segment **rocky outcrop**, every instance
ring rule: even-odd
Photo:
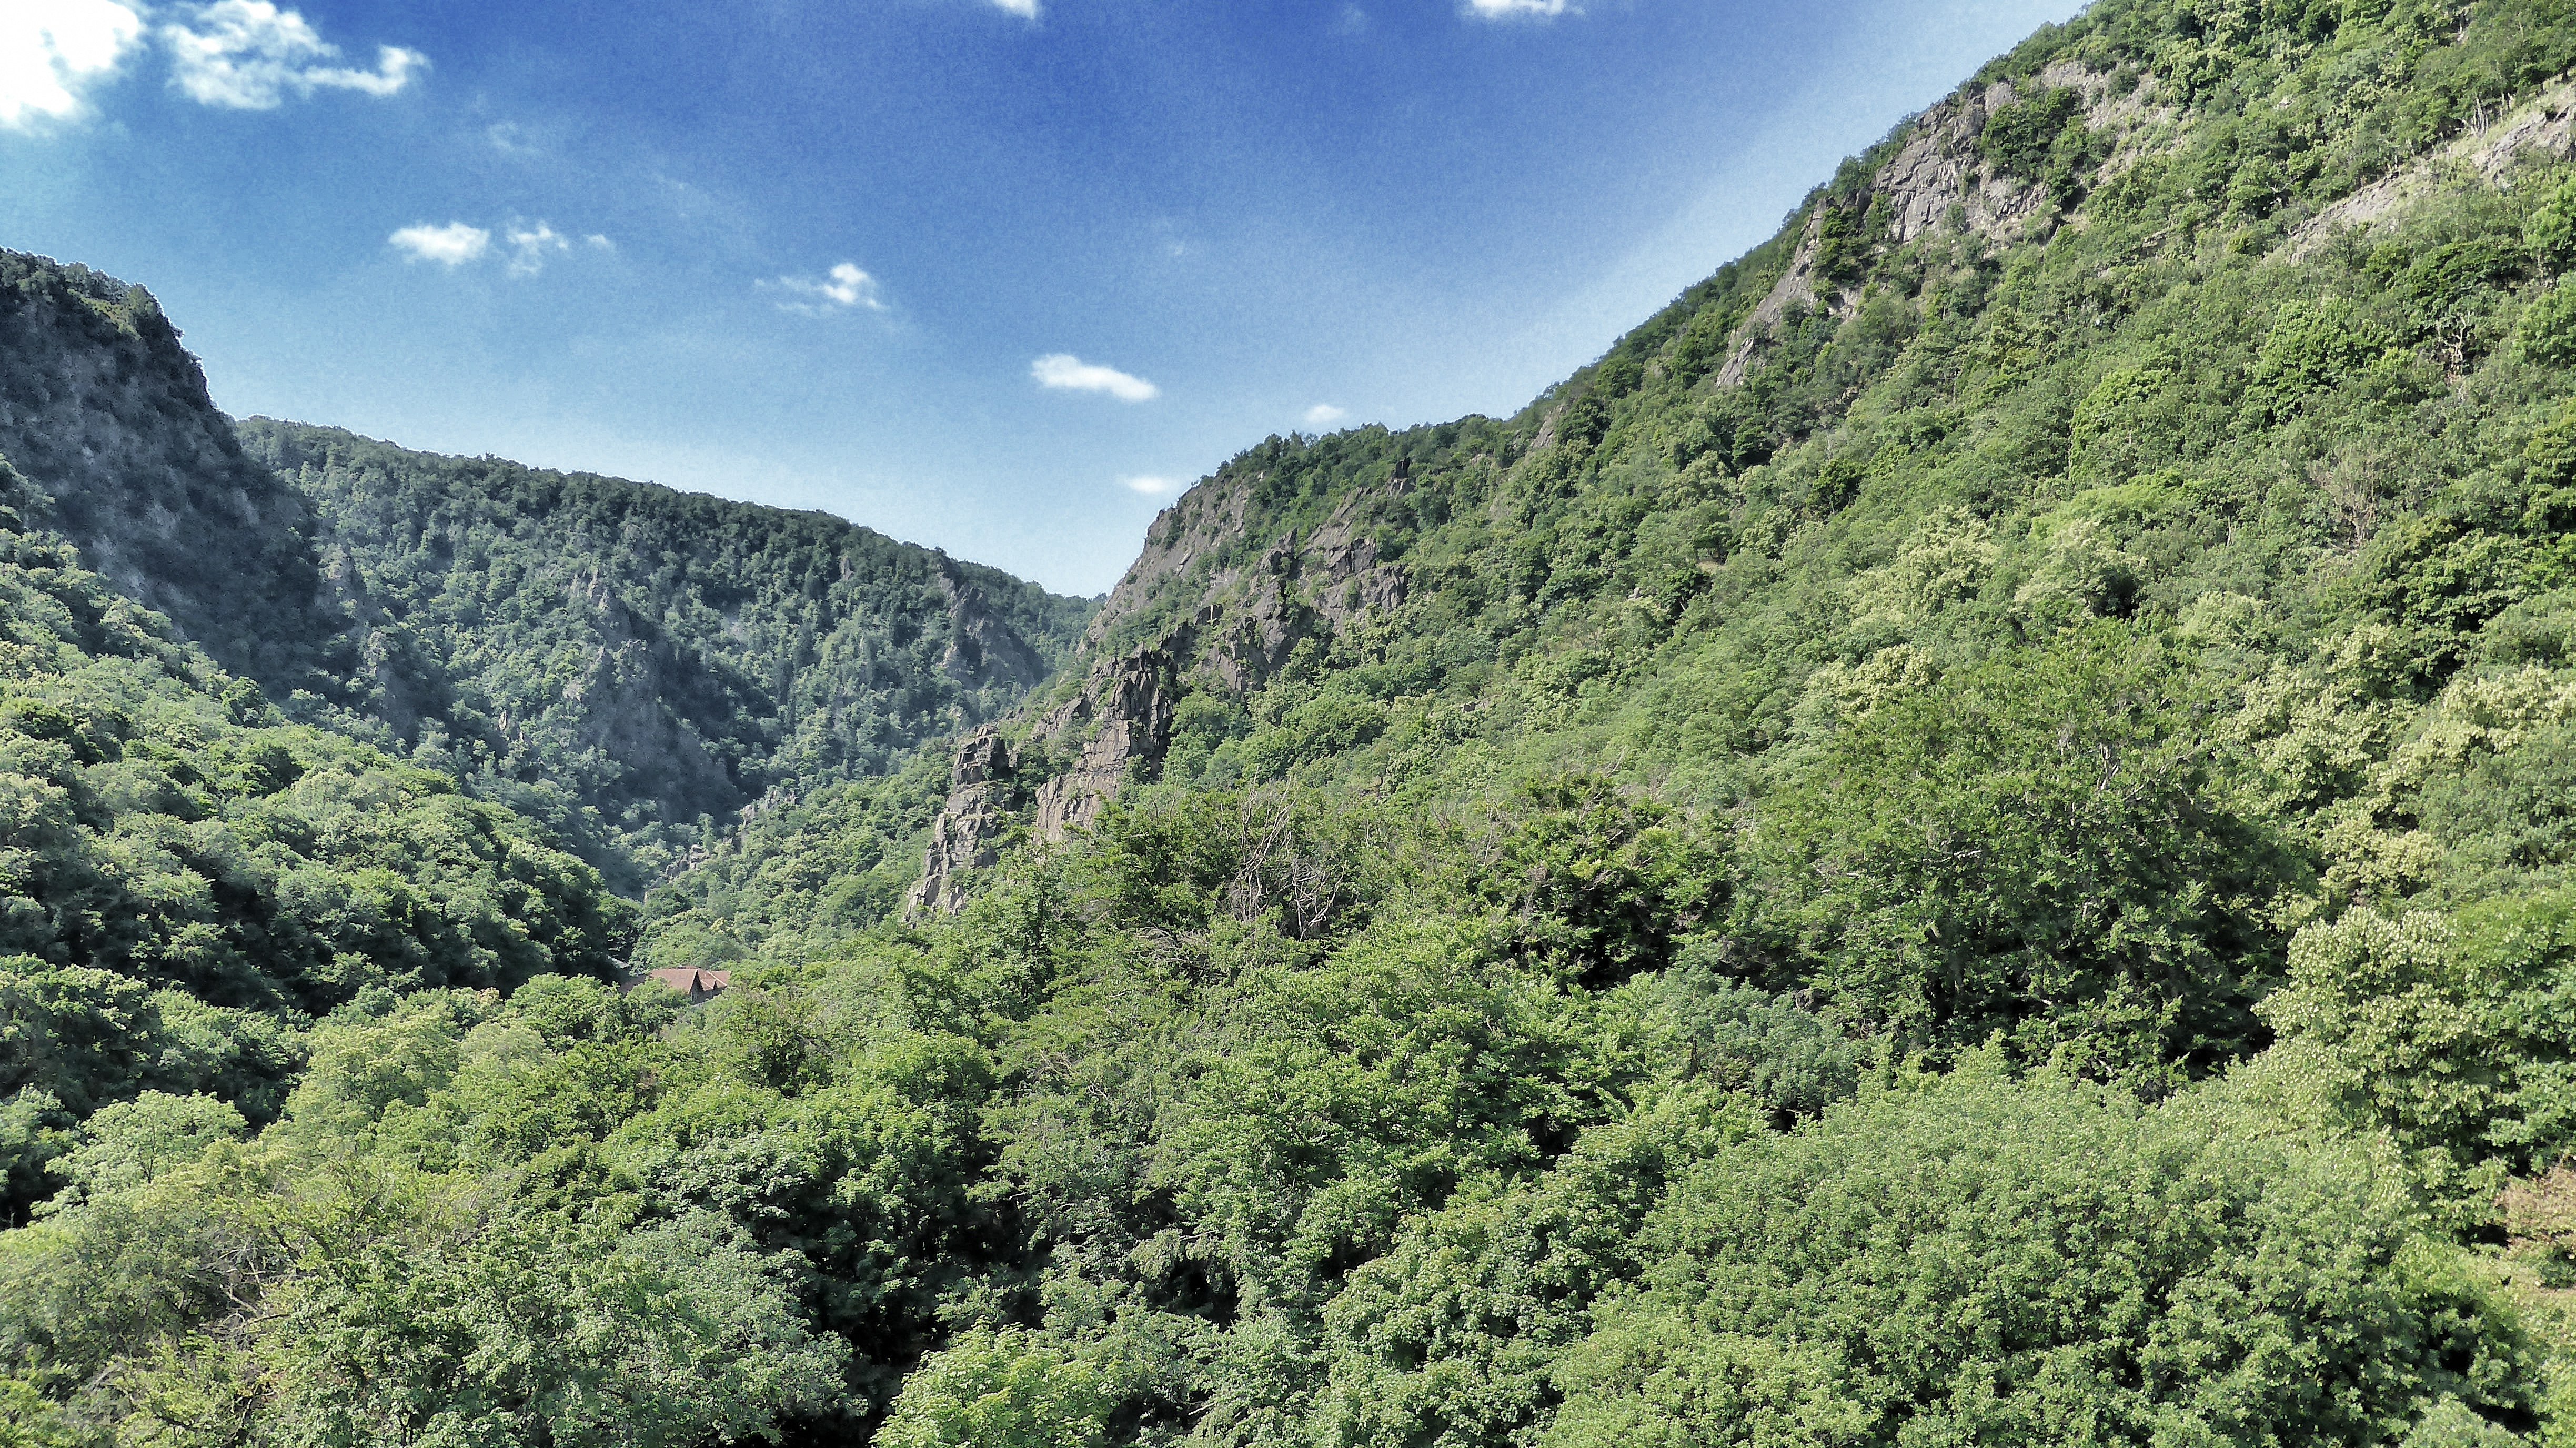
[[[2123,95],[2112,95],[2107,77],[2072,62],[2058,62],[2019,89],[2007,81],[1958,93],[1923,113],[1908,126],[1902,144],[1872,177],[1871,192],[1885,206],[1888,244],[1903,245],[1947,225],[1991,243],[2010,241],[2048,208],[2048,194],[2038,182],[1999,173],[1977,148],[1988,118],[1999,109],[2042,89],[2074,88],[2081,93],[2085,125],[2096,130],[2125,131],[2160,115],[2151,76]],[[1815,270],[1822,248],[1822,224],[1829,201],[1820,200],[1809,213],[1792,259],[1772,289],[1739,327],[1733,346],[1717,374],[1718,387],[1740,384],[1767,340],[1793,307],[1829,306],[1846,315],[1857,307],[1857,299],[1820,293]],[[2126,158],[2115,153],[2104,172],[2123,170]]]
[[[1214,573],[1211,561],[1248,531],[1253,489],[1263,480],[1257,474],[1222,476],[1201,482],[1156,516],[1137,557],[1087,627],[1081,650],[1086,654],[1098,651],[1122,624],[1142,612],[1168,589],[1199,584],[1204,596],[1224,592],[1234,575]]]
[[[1058,840],[1095,822],[1102,807],[1136,767],[1160,761],[1168,746],[1179,692],[1175,657],[1158,647],[1096,665],[1081,694],[1041,719],[1032,737],[1073,746],[1072,763],[1037,787],[1033,828],[1043,839]]]
[[[1390,614],[1402,606],[1408,584],[1402,568],[1381,561],[1379,544],[1360,522],[1359,511],[1367,496],[1355,494],[1316,532],[1306,555],[1310,560],[1310,592],[1317,614],[1336,632],[1369,614]],[[1409,482],[1401,469],[1385,486],[1389,496],[1403,496]]]
[[[1158,763],[1169,745],[1178,692],[1174,658],[1161,650],[1148,650],[1096,665],[1079,694],[1035,719],[1016,748],[995,725],[976,729],[959,742],[952,766],[952,789],[932,827],[921,878],[908,895],[907,913],[952,912],[963,903],[972,873],[995,863],[999,838],[1023,820],[1036,836],[1055,842],[1096,822],[1102,808],[1136,769]],[[1042,778],[1024,778],[1021,764],[1038,759],[1065,761]]]
[[[82,267],[0,250],[0,454],[48,497],[27,521],[59,532],[81,549],[84,562],[130,597],[160,612],[228,668],[251,676],[281,700],[296,688],[330,689],[329,676],[347,665],[348,648],[323,601],[311,502],[244,453],[229,420],[214,407],[198,364],[149,292]]]
[[[907,914],[917,916],[931,912],[952,913],[964,903],[970,872],[990,867],[998,858],[997,840],[1010,823],[1014,789],[1013,750],[995,726],[978,727],[959,742],[952,767],[952,792],[934,823],[923,873],[908,895]]]
[[[1208,639],[1205,664],[1229,691],[1245,695],[1285,665],[1296,643],[1306,636],[1314,612],[1294,593],[1297,571],[1296,534],[1292,529],[1257,559],[1231,607],[1212,599],[1203,603],[1193,615],[1193,633]]]
[[[2409,165],[2400,168],[2324,208],[2293,231],[2283,254],[2294,262],[2311,256],[2344,231],[2372,231],[2391,224],[2442,190],[2447,181],[2466,176],[2492,187],[2504,184],[2510,171],[2530,155],[2564,159],[2576,154],[2576,82],[2560,82],[2512,110],[2500,110],[2489,120],[2482,111],[2478,123]]]
[[[921,879],[908,900],[913,913],[957,909],[972,871],[993,863],[995,839],[1017,825],[1050,842],[1091,827],[1127,780],[1152,776],[1169,748],[1177,704],[1195,689],[1248,695],[1286,667],[1299,644],[1401,608],[1407,585],[1401,565],[1386,559],[1371,528],[1372,506],[1402,495],[1408,485],[1401,472],[1378,487],[1355,489],[1323,524],[1306,533],[1288,528],[1244,562],[1242,544],[1263,475],[1256,471],[1210,478],[1155,519],[1142,553],[1092,621],[1082,651],[1091,662],[1078,688],[1060,703],[999,729],[978,730],[961,742],[949,798],[934,825]]]
[[[671,803],[678,818],[729,811],[743,803],[739,786],[707,751],[699,737],[675,716],[667,701],[694,691],[680,676],[696,662],[682,659],[670,642],[645,624],[594,572],[572,580],[567,599],[577,618],[586,619],[597,640],[583,675],[565,688],[565,701],[577,708],[576,739],[630,771],[642,792]]]
[[[948,605],[951,623],[950,638],[939,667],[968,690],[982,690],[998,684],[1022,692],[1047,678],[1048,663],[996,612],[982,589],[943,552],[936,554],[937,584]]]

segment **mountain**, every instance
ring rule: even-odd
[[[2575,13],[2557,0],[2108,0],[1998,60],[1818,188],[1778,231],[1513,417],[1264,440],[1179,499],[1052,681],[954,739],[763,810],[645,900],[637,948],[656,961],[726,960],[733,985],[703,1007],[548,974],[503,997],[434,990],[324,1019],[272,1125],[163,1087],[97,1112],[44,1158],[42,1219],[0,1237],[0,1402],[56,1439],[704,1441],[770,1431],[793,1443],[1527,1445],[2088,1441],[2541,1445],[2567,1438],[2576,1347],[2576,885],[2567,786],[2576,749]]]
[[[471,791],[540,817],[631,895],[712,848],[745,805],[793,798],[836,779],[879,772],[920,744],[994,717],[1056,669],[1091,606],[841,521],[599,477],[417,453],[334,430],[256,419],[237,425],[212,406],[201,370],[149,293],[78,266],[0,252],[0,450],[40,491],[28,521],[73,543],[87,564],[300,720],[329,726],[451,775]]]
[[[243,450],[228,420],[212,405],[201,370],[150,293],[74,264],[0,250],[0,454],[37,485],[28,522],[62,533],[119,591],[157,611],[227,668],[258,681],[280,699],[296,688],[328,692],[349,662],[333,621],[318,605],[320,578],[310,540],[315,522],[312,504]]]
[[[382,727],[379,737],[555,820],[571,834],[610,842],[603,860],[630,889],[670,873],[717,842],[732,813],[758,800],[768,809],[838,779],[881,773],[919,744],[994,717],[1055,670],[1092,606],[822,514],[787,512],[607,478],[412,452],[335,430],[254,419],[239,425],[244,451],[313,501],[320,569],[360,659],[358,709]]]

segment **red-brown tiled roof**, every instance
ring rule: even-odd
[[[729,985],[729,972],[685,967],[667,967],[645,971],[645,977],[665,984],[695,1000],[723,991]]]

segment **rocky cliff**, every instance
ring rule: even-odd
[[[46,494],[29,523],[59,532],[80,549],[84,561],[128,596],[167,616],[185,637],[283,700],[295,689],[330,690],[352,659],[326,606],[314,546],[312,502],[244,453],[230,421],[212,405],[202,371],[151,294],[83,267],[0,250],[0,454]]]
[[[1149,528],[1143,551],[1087,626],[1072,675],[1049,702],[967,736],[958,746],[951,797],[935,823],[911,909],[954,909],[963,900],[970,872],[992,864],[996,840],[1020,826],[1049,841],[1090,826],[1125,781],[1153,773],[1170,745],[1178,701],[1192,692],[1219,692],[1239,702],[1287,666],[1300,645],[1396,612],[1408,587],[1402,566],[1383,559],[1376,531],[1381,505],[1403,499],[1409,485],[1402,462],[1373,486],[1349,490],[1316,523],[1289,525],[1257,547],[1255,529],[1281,516],[1274,472],[1247,454],[1164,510]]]

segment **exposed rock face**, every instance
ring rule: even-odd
[[[1401,474],[1380,487],[1357,489],[1310,535],[1291,528],[1243,562],[1242,542],[1261,475],[1221,475],[1192,490],[1154,521],[1142,553],[1090,624],[1081,653],[1090,665],[1074,695],[1045,711],[969,735],[960,747],[951,795],[934,827],[923,878],[909,897],[912,911],[955,910],[965,898],[964,872],[992,864],[997,834],[1021,821],[1039,838],[1056,841],[1093,825],[1125,780],[1154,772],[1169,747],[1178,702],[1196,689],[1246,695],[1284,669],[1299,644],[1402,606],[1407,587],[1401,566],[1385,560],[1367,524],[1368,504],[1401,495],[1407,485]],[[1026,762],[1041,758],[1051,762],[1043,777],[1032,777]]]
[[[1080,742],[1073,764],[1037,788],[1034,827],[1043,838],[1059,841],[1072,830],[1088,827],[1134,766],[1159,761],[1168,747],[1178,692],[1176,659],[1159,648],[1096,664],[1081,694],[1040,720],[1035,735],[1051,741]]]
[[[2010,239],[2044,211],[2049,197],[2040,183],[1999,173],[1979,152],[1978,143],[1990,115],[2022,98],[2009,82],[1999,82],[1979,90],[1961,92],[1926,111],[1910,125],[1901,147],[1874,175],[1871,189],[1887,206],[1889,241],[1902,245],[1953,221],[1965,232],[1992,242]],[[1762,346],[1792,306],[1832,305],[1842,315],[1856,308],[1856,299],[1819,296],[1815,277],[1825,205],[1822,201],[1807,217],[1805,229],[1789,267],[1739,330],[1729,356],[1716,375],[1721,388],[1740,384]],[[2117,129],[2155,114],[2153,78],[2147,78],[2125,96],[2111,96],[2106,78],[2071,62],[2059,62],[2042,73],[2030,90],[2074,88],[2081,92],[2086,126]],[[2115,156],[2106,173],[2123,169],[2122,158]]]
[[[1208,561],[1245,534],[1256,479],[1239,477],[1208,480],[1192,488],[1154,518],[1138,557],[1086,628],[1082,652],[1095,653],[1120,623],[1138,613],[1168,586],[1184,586],[1194,571],[1208,572]],[[1232,575],[1208,579],[1207,592],[1219,592]]]
[[[2368,231],[2396,221],[2418,203],[2439,191],[2444,176],[2464,167],[2473,168],[2489,185],[2500,184],[2513,166],[2529,153],[2565,158],[2576,155],[2576,82],[2562,82],[2510,111],[2501,112],[2487,125],[2466,131],[2413,162],[2324,208],[2293,231],[2284,254],[2292,261],[2310,257],[2340,231]]]
[[[1178,689],[1174,658],[1159,649],[1096,663],[1080,694],[1035,719],[1023,746],[1016,750],[995,725],[979,728],[960,741],[952,768],[952,791],[932,829],[922,876],[908,896],[908,912],[955,911],[965,900],[968,872],[989,867],[998,858],[997,841],[1028,807],[1028,827],[1041,838],[1056,842],[1096,821],[1104,805],[1135,768],[1158,763],[1169,744]],[[1068,752],[1072,759],[1056,773],[1035,780],[1021,777],[1019,762],[1039,752],[1052,759]]]
[[[0,453],[51,499],[29,522],[57,530],[81,549],[84,561],[130,597],[158,611],[230,669],[252,676],[280,699],[295,687],[327,686],[317,669],[352,662],[318,596],[323,582],[313,548],[314,508],[304,496],[244,454],[229,420],[213,406],[200,368],[150,294],[79,266],[0,250]]]
[[[1315,534],[1306,555],[1312,560],[1311,589],[1317,611],[1335,631],[1370,613],[1387,614],[1401,607],[1406,594],[1407,580],[1400,567],[1380,561],[1379,543],[1360,526],[1357,513],[1367,496],[1360,493],[1344,503]],[[1388,493],[1400,497],[1409,484],[1401,471],[1387,484]]]
[[[998,859],[997,839],[1008,827],[1014,787],[1012,750],[995,726],[978,727],[959,742],[952,770],[952,793],[934,824],[923,875],[908,894],[907,913],[915,916],[932,911],[952,913],[964,903],[968,872],[989,867]]]
[[[1246,591],[1230,610],[1211,600],[1193,615],[1194,631],[1210,639],[1206,663],[1227,688],[1239,695],[1251,691],[1286,663],[1296,643],[1306,635],[1313,612],[1291,593],[1296,580],[1296,535],[1292,529],[1259,558],[1245,582]]]
[[[1045,679],[1049,671],[1046,661],[994,611],[984,592],[943,553],[937,555],[937,583],[949,606],[952,625],[949,644],[941,660],[941,669],[963,686],[979,690],[1001,683],[1016,691],[1029,689]]]
[[[741,804],[741,787],[707,751],[700,737],[675,716],[666,701],[684,692],[679,674],[691,665],[658,630],[651,629],[594,573],[573,582],[568,602],[578,615],[586,615],[598,640],[584,675],[565,690],[565,699],[580,708],[575,734],[580,743],[635,771],[641,791],[672,802],[683,811],[718,813]]]

